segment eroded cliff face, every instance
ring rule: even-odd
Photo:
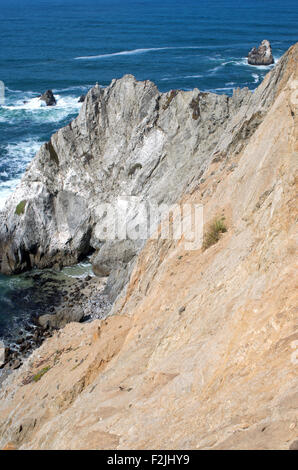
[[[0,445],[26,449],[248,449],[287,449],[298,436],[297,407],[297,292],[295,288],[295,263],[297,207],[297,71],[298,45],[291,48],[278,66],[225,126],[220,141],[213,147],[201,181],[196,181],[182,197],[181,202],[203,203],[206,224],[215,217],[225,215],[228,230],[216,244],[203,251],[185,251],[184,241],[149,240],[138,256],[127,287],[114,306],[114,314],[105,320],[83,325],[71,323],[44,343],[19,370],[7,379],[0,396]],[[129,83],[135,87],[144,87],[130,78],[113,84],[111,88]],[[63,135],[70,129],[59,131],[53,139],[53,147]],[[172,101],[188,99],[188,94],[180,93]],[[84,120],[84,107],[77,121]],[[102,97],[108,90],[98,92]],[[40,153],[33,166],[40,161]],[[92,100],[93,90],[87,99]]]
[[[121,265],[125,267],[144,244],[142,240],[130,245],[131,257],[127,260],[127,247],[116,246],[118,257],[113,265],[106,265],[107,254],[115,253],[115,243],[106,244],[104,252],[100,253],[102,246],[101,231],[103,217],[99,207],[105,202],[116,204],[122,196],[134,196],[160,204],[177,202],[187,189],[197,184],[214,156],[225,158],[232,149],[238,152],[262,120],[274,99],[278,83],[284,75],[284,69],[288,60],[286,55],[271,74],[271,79],[264,82],[253,95],[247,89],[235,91],[233,97],[219,96],[209,93],[173,91],[162,95],[151,81],[139,82],[129,75],[114,81],[105,89],[96,86],[88,93],[78,118],[52,136],[51,140],[42,147],[28,168],[18,188],[8,201],[4,210],[0,215],[0,271],[6,274],[17,273],[35,266],[44,267],[68,265],[76,262],[92,250],[99,252],[95,260],[97,272],[110,273]],[[132,210],[128,217],[129,221],[133,221],[138,211]]]

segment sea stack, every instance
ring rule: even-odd
[[[56,100],[53,94],[52,90],[47,90],[40,96],[40,100],[44,101],[45,102],[47,106],[52,106],[56,105]]]
[[[263,40],[258,48],[254,47],[251,50],[248,55],[248,64],[257,66],[264,65],[269,65],[274,64],[274,59],[272,54],[272,50],[270,42],[267,40]]]

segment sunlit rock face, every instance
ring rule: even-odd
[[[8,377],[0,392],[0,448],[37,449],[297,449],[297,294],[296,283],[297,202],[297,77],[298,46],[294,45],[245,104],[228,120],[211,153],[202,176],[183,193],[179,201],[203,204],[206,226],[216,217],[224,217],[227,230],[216,243],[203,250],[187,250],[183,241],[149,239],[137,256],[126,288],[115,301],[111,317],[85,324],[71,323],[43,343],[21,368]],[[162,103],[170,105],[162,113],[172,112],[173,133],[171,142],[187,146],[178,136],[186,122],[175,128],[176,116],[189,106],[191,95],[180,93],[168,104],[168,95],[162,96]],[[113,95],[113,88],[124,85],[135,90],[146,86],[128,77],[113,84],[111,89],[90,91],[86,104],[98,103],[98,110],[107,94]],[[38,174],[44,184],[58,184],[61,167],[53,165],[52,181],[49,175],[49,155],[43,147],[30,168],[41,168],[43,154],[45,169]],[[83,142],[89,131],[84,128],[86,107],[74,124]],[[71,142],[65,137],[73,132],[70,127],[58,132],[52,139],[53,147],[58,151],[58,142]],[[69,149],[59,154],[59,162],[67,177],[66,156],[75,153]],[[88,191],[95,199],[95,189],[88,189],[77,179],[76,183],[81,197]],[[13,221],[12,209],[16,202],[14,195],[7,205],[8,225]],[[16,194],[22,198],[28,181],[26,175]],[[199,119],[194,123],[191,110],[188,127],[198,126],[193,136],[200,131]],[[104,139],[108,139],[108,132],[99,140],[98,147],[105,154]],[[109,259],[105,250],[101,260],[110,271]],[[69,156],[76,168],[81,168],[81,159]],[[102,109],[94,118],[96,129],[99,116],[107,116]],[[64,181],[67,190],[75,185],[69,178]],[[199,151],[200,141],[197,149],[185,161],[191,161]],[[130,257],[130,246],[123,245],[123,251]],[[131,143],[117,139],[123,148]],[[120,254],[114,245],[114,262]],[[169,142],[168,159],[174,150]],[[112,173],[104,184],[112,184]],[[159,95],[153,85],[148,85],[151,91]],[[118,109],[113,101],[112,115]],[[201,125],[212,125],[205,120]],[[33,202],[38,197],[32,192]]]
[[[118,206],[125,197],[136,197],[140,201],[169,204],[177,202],[183,194],[198,185],[206,168],[214,158],[225,159],[230,150],[245,146],[247,137],[253,134],[268,110],[273,100],[277,83],[282,75],[285,61],[281,61],[273,71],[270,83],[261,86],[252,94],[248,89],[236,90],[232,97],[201,92],[197,89],[188,92],[176,90],[161,94],[151,81],[138,82],[131,74],[114,81],[105,89],[96,86],[90,90],[83,104],[79,115],[75,120],[52,136],[49,142],[43,145],[29,166],[21,182],[0,214],[0,271],[5,274],[16,273],[36,267],[40,268],[73,264],[88,254],[95,251],[94,266],[97,273],[107,270],[100,262],[108,256],[110,242],[106,243],[104,254],[99,254],[106,240],[102,238],[102,227],[105,223],[101,209],[103,202]],[[113,266],[109,262],[110,292],[112,298],[116,297],[127,280],[136,255],[144,244],[145,239],[130,243],[129,261],[122,239],[116,249],[117,257]],[[126,215],[128,225],[134,221],[139,212],[137,208]],[[112,240],[110,251],[112,256],[117,241]]]

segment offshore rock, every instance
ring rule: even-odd
[[[53,94],[52,90],[48,90],[42,94],[39,99],[45,102],[47,106],[52,106],[56,105],[56,100]]]
[[[272,54],[272,50],[270,42],[267,40],[263,40],[258,48],[255,47],[251,49],[251,50],[248,54],[248,64],[253,65],[259,66],[264,65],[269,65],[274,64],[274,59]]]

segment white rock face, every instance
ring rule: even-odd
[[[105,89],[96,86],[90,90],[76,119],[53,135],[48,143],[43,145],[27,169],[22,181],[7,202],[4,210],[0,215],[0,271],[7,274],[20,272],[35,267],[45,267],[69,265],[76,262],[92,250],[99,251],[95,258],[95,264],[100,272],[102,239],[98,236],[104,222],[100,208],[103,203],[116,203],[124,196],[136,196],[139,200],[159,203],[172,203],[178,200],[182,193],[197,185],[205,169],[213,158],[225,159],[231,148],[241,145],[247,135],[253,133],[272,101],[275,88],[262,86],[253,94],[247,89],[235,91],[232,97],[201,92],[196,89],[190,92],[180,91],[161,93],[151,81],[138,82],[131,74],[119,80],[115,80]],[[118,256],[114,256],[114,269],[127,265],[127,247],[121,242],[124,249],[116,248]],[[139,240],[134,244],[136,253],[143,245],[144,240]],[[274,72],[277,81],[282,67],[282,60]],[[132,222],[137,215],[137,209],[131,211],[128,217]],[[108,243],[103,256],[106,262],[108,255]],[[129,251],[132,259],[134,251],[130,243]],[[110,246],[113,251],[116,242],[112,241]]]
[[[4,343],[1,340],[0,342],[0,367],[4,365],[5,361],[5,353],[6,351]]]

